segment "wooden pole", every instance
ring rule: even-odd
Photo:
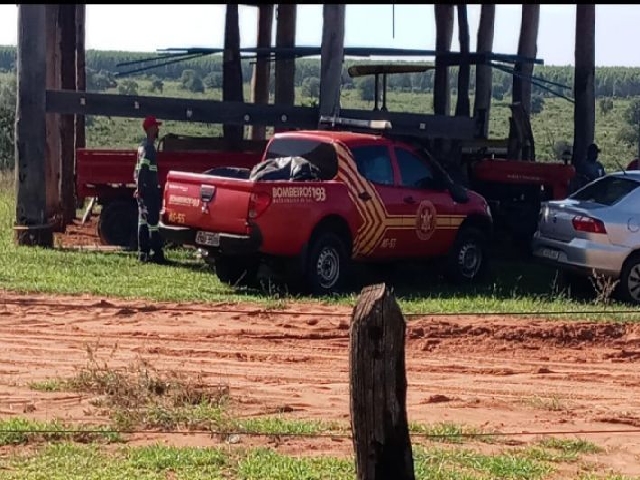
[[[15,137],[16,205],[15,240],[18,245],[53,247],[53,236],[51,227],[47,224],[45,180],[46,162],[45,156],[46,144],[46,109],[45,100],[46,78],[46,40],[44,36],[33,34],[45,31],[46,15],[44,4],[18,4],[17,61],[17,93]]]
[[[470,65],[464,58],[459,66],[458,77],[457,100],[456,105],[455,115],[460,116],[469,116],[470,112],[469,86],[470,80]],[[467,4],[457,4],[458,27],[460,50],[461,54],[469,54],[470,50],[470,42],[469,27],[467,15]]]
[[[75,161],[75,123],[74,115],[60,115],[60,122],[61,161],[60,190],[64,226],[73,222],[76,216],[75,190],[74,185]],[[61,63],[61,81],[62,89],[76,90],[76,4],[61,4],[59,12]]]
[[[537,42],[539,23],[540,4],[522,4],[522,14],[521,27],[518,48],[518,55],[528,57],[535,58],[537,54]],[[514,69],[516,74],[513,78],[513,86],[512,91],[514,103],[521,103],[526,113],[530,115],[531,107],[531,95],[532,85],[529,80],[533,72],[533,63],[516,62]]]
[[[270,63],[268,55],[258,55],[253,70],[251,90],[252,90],[252,102],[256,103],[269,104]],[[272,33],[274,4],[260,4],[258,7],[258,21],[257,44],[257,48],[269,48],[272,44]],[[264,140],[266,135],[266,130],[264,126],[253,125],[251,129],[251,138],[254,140]]]
[[[454,9],[453,4],[435,4],[436,40],[436,53],[445,53],[451,51],[451,46],[453,34]],[[435,63],[436,67],[434,78],[434,113],[438,115],[450,115],[450,99],[449,70],[447,65],[443,65],[439,57],[437,55]]]
[[[474,117],[483,117],[483,128],[479,135],[483,138],[488,138],[490,113],[492,93],[492,68],[488,65],[477,64],[476,67],[476,78],[474,108]],[[478,53],[490,53],[493,48],[495,13],[495,4],[482,4],[480,18],[477,35],[477,47],[476,49]]]
[[[340,98],[342,74],[345,27],[345,4],[323,4],[323,28],[321,48],[320,85],[320,98],[319,111],[320,115],[337,116],[340,109]]]
[[[76,91],[86,92],[85,44],[85,29],[86,5],[82,4],[76,4],[76,59]],[[85,115],[75,115],[75,149],[86,147]]]
[[[574,109],[574,131],[573,164],[585,158],[588,145],[594,141],[595,121],[595,4],[577,4],[576,9],[576,29],[574,91],[575,104]]]
[[[61,168],[60,115],[56,113],[46,113],[46,181],[47,217],[52,224],[54,231],[64,231],[64,226],[59,188],[60,184]],[[57,90],[61,88],[61,60],[60,49],[59,4],[46,4],[46,13],[45,37],[46,41],[46,89]]]
[[[238,4],[227,4],[226,8],[225,29],[225,42],[223,58],[223,101],[236,101],[243,102],[243,85],[241,61],[239,49],[240,49],[240,38],[239,23]],[[243,140],[244,134],[244,127],[237,125],[223,125],[223,134],[226,141],[232,144],[238,144]]]
[[[415,480],[406,409],[406,395],[407,385],[405,367],[405,319],[393,295],[383,283],[364,288],[352,313],[350,336],[350,396],[351,424],[356,460],[357,480]]]
[[[275,70],[275,95],[274,102],[279,105],[294,105],[295,101],[295,91],[294,87],[295,73],[295,60],[292,56],[285,57],[276,53]],[[285,48],[291,48],[295,46],[296,23],[296,4],[277,4],[276,47]]]

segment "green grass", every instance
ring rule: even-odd
[[[138,265],[131,253],[112,253],[19,247],[14,244],[12,227],[15,215],[15,205],[10,176],[5,174],[0,180],[0,265],[0,289],[22,292],[34,292],[58,294],[90,294],[107,297],[142,298],[155,301],[210,302],[230,302],[253,301],[271,308],[284,306],[294,300],[303,300],[310,303],[339,304],[351,307],[355,302],[360,284],[352,294],[321,299],[280,297],[257,291],[235,290],[221,283],[201,261],[194,259],[192,251],[182,250],[169,251],[168,256],[178,264],[174,266]],[[485,284],[473,287],[452,286],[447,284],[431,270],[414,269],[401,270],[391,281],[404,313],[531,312],[543,317],[545,312],[576,312],[596,308],[589,299],[570,299],[554,285],[554,271],[540,265],[502,259],[498,255],[494,267],[494,275]],[[615,304],[607,307],[612,313],[591,315],[589,319],[613,319],[623,321],[635,321],[640,317],[635,314],[614,314],[617,309],[629,310],[628,306]],[[584,319],[579,314],[570,318]]]
[[[141,447],[124,446],[106,451],[95,445],[79,445],[71,443],[49,444],[34,452],[16,453],[0,460],[0,478],[8,480],[99,480],[110,480],[132,478],[144,480],[178,479],[185,480],[224,479],[251,480],[352,480],[356,477],[353,459],[324,456],[309,457],[284,455],[270,448],[191,448],[157,445]],[[440,480],[539,479],[556,478],[555,473],[562,460],[549,461],[531,457],[526,451],[505,450],[493,455],[484,454],[470,448],[414,447],[414,467],[417,480]],[[592,478],[589,473],[578,473],[583,479]],[[609,476],[603,478],[623,480],[623,476]]]
[[[112,443],[122,441],[122,437],[112,429],[101,426],[84,426],[70,425],[61,420],[56,420],[48,422],[40,422],[17,417],[0,420],[0,446],[19,445],[33,443],[71,441],[79,443],[91,443],[95,442]]]

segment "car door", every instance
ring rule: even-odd
[[[357,200],[359,213],[363,219],[362,225],[356,234],[354,240],[354,253],[356,258],[379,260],[386,260],[404,256],[404,252],[407,247],[403,225],[397,222],[398,218],[402,216],[403,205],[401,196],[396,185],[395,173],[389,142],[383,141],[374,145],[349,146],[361,179],[355,181],[367,183],[358,186],[359,193]]]
[[[450,249],[462,219],[456,215],[456,207],[447,188],[439,172],[424,159],[405,146],[396,145],[393,149],[399,175],[398,182],[402,197],[401,208],[401,214],[414,220],[412,227],[406,240],[407,248],[407,253],[413,257],[422,258],[442,255]]]

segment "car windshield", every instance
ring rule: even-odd
[[[570,199],[591,202],[609,206],[616,204],[640,185],[638,182],[632,179],[618,176],[607,176],[599,179],[595,182],[586,186],[569,196]]]

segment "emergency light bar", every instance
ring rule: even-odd
[[[377,130],[391,130],[392,126],[391,122],[387,120],[374,119],[370,120],[328,116],[320,116],[319,124],[329,125],[333,127],[337,125],[341,126]]]

